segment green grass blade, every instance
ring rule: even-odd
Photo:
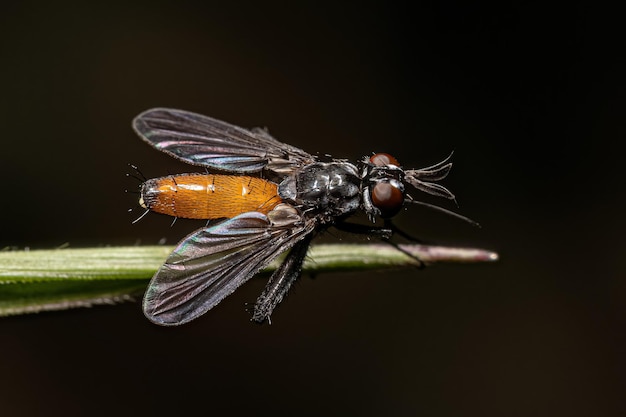
[[[159,246],[114,247],[23,251],[0,251],[0,316],[12,315],[89,306],[99,304],[112,304],[133,299],[141,296],[149,280],[171,251],[173,247]],[[311,248],[304,266],[304,273],[393,269],[415,267],[418,263],[415,259],[389,245],[383,244],[360,245],[356,244],[319,244]],[[493,252],[478,249],[417,245],[400,245],[402,249],[428,264],[447,262],[488,262],[497,260],[498,255]],[[268,267],[266,272],[275,269],[280,259]]]

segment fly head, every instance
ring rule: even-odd
[[[412,170],[403,170],[395,157],[385,153],[378,153],[368,157],[363,158],[361,162],[362,192],[362,202],[363,208],[371,221],[374,222],[376,217],[387,219],[396,215],[401,209],[405,202],[413,202],[412,198],[406,193],[405,184],[409,184],[415,188],[426,193],[454,200],[454,195],[446,188],[436,182],[446,177],[452,167],[451,156],[436,164],[422,169]]]

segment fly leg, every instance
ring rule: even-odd
[[[363,234],[380,238],[384,242],[392,246],[399,251],[414,259],[418,264],[417,266],[420,270],[426,266],[421,259],[405,250],[396,243],[390,240],[394,233],[396,233],[406,239],[406,240],[418,243],[423,243],[422,241],[408,234],[395,226],[390,219],[385,219],[383,227],[376,227],[355,223],[341,222],[334,225],[337,229],[357,234]]]
[[[400,229],[392,223],[391,219],[385,219],[384,222],[385,228],[387,228],[393,232],[395,234],[397,234],[402,237],[408,241],[418,243],[425,243],[424,241],[413,236],[407,233]]]
[[[394,230],[387,227],[378,227],[360,224],[358,223],[343,222],[339,222],[333,225],[333,226],[339,230],[351,233],[369,236],[374,236],[383,240],[388,240],[393,236]]]
[[[266,320],[271,324],[270,316],[277,305],[281,302],[293,283],[300,277],[303,263],[305,259],[310,243],[313,237],[314,233],[310,233],[302,240],[294,245],[280,266],[271,276],[262,293],[257,300],[254,306],[253,314],[251,320],[261,324]]]
[[[409,234],[398,228],[394,225],[390,219],[385,219],[384,222],[385,227],[389,229],[393,232],[401,236],[408,241],[423,244],[423,241]],[[410,253],[404,249],[394,242],[387,240],[387,242],[401,252],[418,262],[417,269],[423,269],[425,266],[424,262],[415,255]]]

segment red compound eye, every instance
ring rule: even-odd
[[[403,192],[398,188],[388,182],[378,182],[373,188],[371,194],[373,205],[381,211],[381,217],[386,218],[394,216],[402,207],[404,200]]]
[[[378,166],[384,166],[389,165],[400,166],[399,163],[396,158],[386,153],[379,153],[372,155],[370,158],[370,162],[375,165]]]

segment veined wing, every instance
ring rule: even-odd
[[[200,229],[181,241],[152,279],[143,300],[144,314],[154,323],[164,325],[177,325],[185,323],[207,312],[263,268],[284,251],[290,248],[313,230],[313,223],[303,223],[299,217],[293,219],[292,223],[281,222],[279,226],[272,224],[266,215],[256,212],[248,212],[213,226]]]
[[[133,128],[139,136],[155,148],[189,164],[209,167],[214,169],[245,173],[257,172],[265,169],[281,174],[285,174],[300,166],[314,162],[313,156],[298,148],[279,142],[263,129],[248,130],[210,117],[177,109],[155,108],[143,112],[133,120]]]

